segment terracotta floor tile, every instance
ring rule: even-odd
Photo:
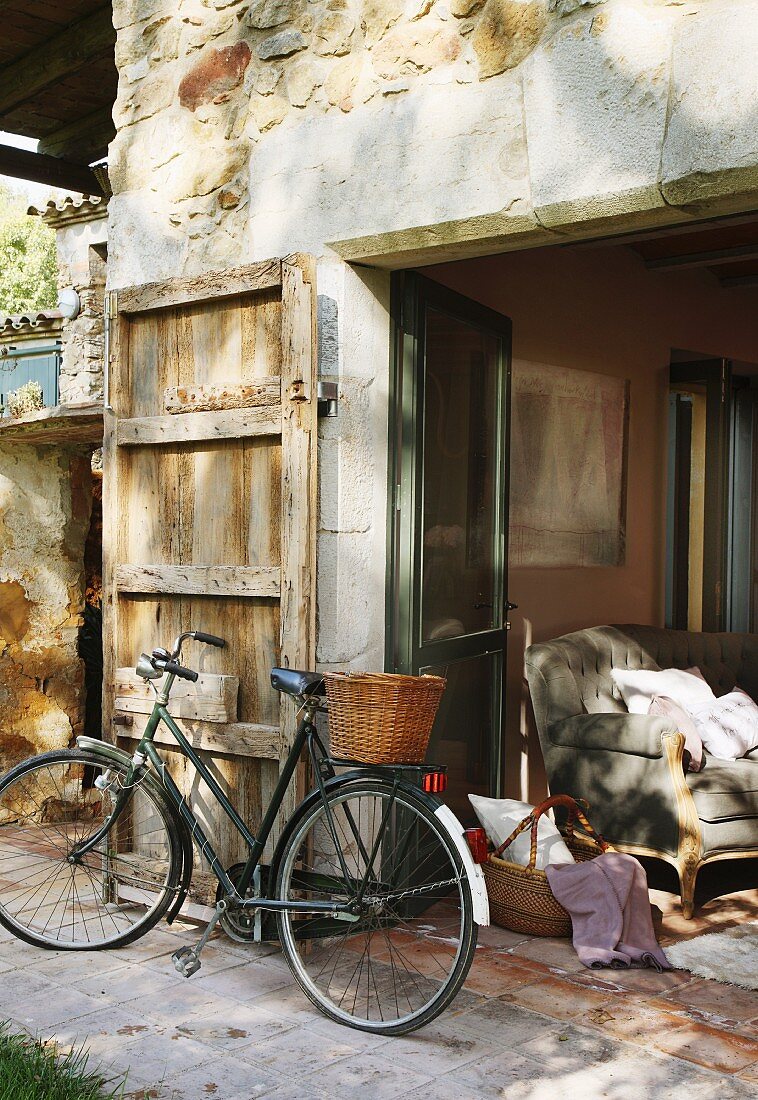
[[[522,965],[508,953],[489,953],[486,957],[476,956],[465,984],[467,988],[486,996],[499,996],[510,990],[530,983],[540,978],[538,972]]]
[[[753,1082],[758,1086],[758,1060],[739,1071],[738,1077],[749,1082]]]
[[[573,974],[567,979],[578,984],[590,984],[601,983],[612,989],[636,993],[644,998],[653,997],[689,984],[695,979],[688,972],[678,971],[669,971],[661,972],[651,969],[630,968],[626,970],[605,969],[594,971],[585,969],[578,974]]]
[[[608,991],[600,992],[573,984],[555,977],[544,977],[527,986],[516,988],[504,994],[502,999],[558,1020],[572,1020],[580,1025],[585,1014],[608,1003],[612,996]]]
[[[582,1019],[581,1023],[612,1037],[651,1048],[655,1039],[659,1036],[685,1026],[686,1021],[662,1010],[650,1007],[648,1003],[640,1002],[633,997],[624,997],[618,996],[611,1001],[589,1010]]]
[[[743,1037],[703,1025],[688,1023],[683,1027],[657,1037],[654,1041],[654,1045],[661,1050],[710,1069],[726,1073],[733,1073],[745,1068],[758,1059],[758,1043]]]
[[[684,1012],[693,1019],[716,1026],[733,1027],[758,1018],[758,992],[744,989],[724,983],[705,979],[699,979],[656,999],[655,1003],[676,1012]]]
[[[568,972],[576,971],[584,968],[578,958],[570,940],[535,937],[513,948],[510,953],[517,958],[522,957],[542,963],[550,968]]]

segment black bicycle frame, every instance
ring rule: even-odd
[[[157,770],[163,787],[225,892],[240,908],[356,914],[373,873],[373,866],[403,774],[413,772],[417,779],[425,772],[439,770],[433,765],[392,765],[393,796],[386,808],[370,854],[366,850],[358,829],[348,809],[346,813],[351,831],[366,863],[366,868],[360,882],[355,881],[348,871],[337,836],[324,782],[336,775],[312,721],[320,707],[316,698],[299,699],[304,716],[298,723],[293,744],[285,762],[271,800],[256,836],[249,830],[211,772],[168,712],[167,702],[175,676],[167,673],[167,678],[158,696],[132,760],[127,776],[112,813],[99,829],[71,853],[78,858],[92,850],[107,835],[126,806],[149,760]],[[330,831],[346,882],[354,881],[356,895],[350,902],[290,901],[260,896],[245,898],[302,752],[307,744],[312,762],[316,783],[324,808],[327,827]],[[198,820],[182,795],[154,744],[154,736],[161,721],[168,727],[182,751],[191,762],[248,846],[249,855],[237,884],[232,882]],[[364,773],[388,779],[387,768],[358,765]]]
[[[226,894],[238,900],[241,907],[332,912],[336,910],[348,912],[353,908],[353,903],[283,901],[279,899],[258,897],[245,899],[245,894],[252,880],[303,749],[307,743],[318,736],[312,720],[318,705],[304,705],[305,714],[298,724],[293,744],[285,762],[270,803],[256,836],[247,827],[213,775],[168,712],[166,702],[175,678],[169,674],[148,720],[142,737],[135,751],[124,785],[111,815],[99,830],[76,848],[74,855],[81,857],[96,846],[110,830],[128,803],[131,791],[139,782],[141,773],[148,758],[157,770],[162,784]],[[185,800],[153,743],[154,736],[161,721],[167,726],[181,749],[196,769],[249,848],[249,855],[237,885],[232,882],[198,820]],[[332,818],[327,804],[327,815]]]

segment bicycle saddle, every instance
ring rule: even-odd
[[[277,690],[292,696],[315,695],[325,695],[323,676],[315,672],[299,671],[294,669],[274,668],[271,672],[271,684]]]

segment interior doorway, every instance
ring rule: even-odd
[[[428,758],[449,765],[448,803],[464,821],[472,816],[468,792],[495,795],[500,790],[508,600],[507,587],[508,469],[511,324],[508,318],[413,272],[402,272],[395,279],[395,319],[397,330],[391,475],[392,494],[387,667],[400,673],[444,675],[448,682],[432,735]]]
[[[756,526],[758,522],[758,365],[722,358],[705,358],[685,352],[674,352],[670,369],[666,607],[666,623],[675,628],[692,630],[754,632],[758,619]]]

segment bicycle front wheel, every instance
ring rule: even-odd
[[[126,783],[127,766],[86,751],[75,749],[47,753],[26,761],[11,770],[0,783],[0,923],[24,941],[47,948],[74,950],[98,949],[127,944],[148,931],[165,914],[178,889],[181,872],[181,842],[176,823],[164,801],[146,784],[134,788],[119,819],[95,848],[78,858],[75,848],[98,831],[112,813],[117,796]]]
[[[330,1018],[360,1030],[399,1035],[426,1025],[444,1010],[461,987],[473,959],[477,935],[469,882],[459,853],[447,832],[423,799],[405,790],[395,791],[390,783],[367,780],[329,792],[327,807],[320,801],[303,814],[283,852],[277,882],[277,897],[289,901],[356,903],[349,920],[324,913],[281,911],[278,915],[280,939],[292,972],[307,996]]]

